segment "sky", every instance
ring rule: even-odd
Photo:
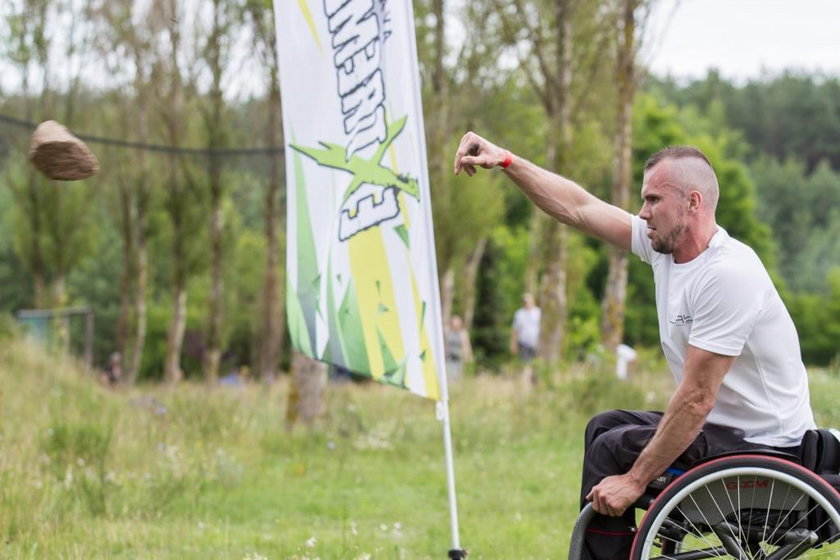
[[[656,74],[682,78],[704,77],[709,68],[717,68],[723,77],[739,81],[761,76],[764,71],[775,75],[785,69],[816,71],[832,76],[840,76],[840,0],[654,0],[654,6],[641,50],[642,62]]]
[[[641,62],[658,75],[670,75],[677,78],[702,78],[709,68],[717,68],[723,77],[739,82],[759,77],[764,73],[777,74],[785,69],[792,69],[821,72],[829,76],[840,77],[840,0],[651,0],[654,7],[646,28],[641,50]],[[13,91],[20,86],[15,72],[0,63],[0,90]],[[0,17],[4,16],[6,0],[0,0]]]

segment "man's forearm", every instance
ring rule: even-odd
[[[592,195],[575,182],[562,176],[544,169],[522,158],[515,157],[512,164],[504,171],[527,197],[546,213],[565,224],[578,227],[580,219],[577,209],[584,205]]]
[[[463,171],[472,176],[477,172],[477,167],[490,168],[500,167],[516,184],[525,195],[550,216],[585,233],[599,238],[624,249],[630,249],[632,228],[630,215],[627,211],[602,201],[574,182],[560,175],[548,171],[484,139],[472,132],[468,132],[462,138],[455,156],[454,171],[457,175]]]
[[[654,436],[639,456],[628,474],[642,486],[646,486],[664,472],[691,444],[699,433],[711,408],[695,395],[687,395],[678,390],[672,399]]]

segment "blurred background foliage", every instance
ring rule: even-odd
[[[283,161],[271,4],[263,0],[8,0],[0,9],[0,309],[10,315],[22,309],[90,306],[96,317],[94,363],[102,368],[114,350],[122,353],[125,370],[136,361],[131,380],[163,380],[179,315],[184,337],[174,351],[185,377],[202,378],[247,364],[260,376],[286,369],[290,358],[283,328],[266,327],[266,311],[282,317],[283,308],[265,301],[284,298]],[[541,47],[557,37],[557,18],[546,1],[534,0],[505,7],[492,2],[456,4],[419,0],[415,10],[426,119],[435,230],[446,316],[456,313],[467,317],[479,368],[492,371],[508,361],[509,323],[531,276],[544,274],[532,205],[500,174],[487,172],[472,180],[451,175],[452,156],[462,133],[471,129],[541,165],[563,161],[563,172],[606,199],[613,179],[618,97],[616,78],[623,1],[587,0],[566,3],[568,27],[577,39],[567,53],[543,52],[548,67],[573,72],[564,90],[570,108],[562,132],[570,140],[551,151],[557,132],[551,95],[558,76],[535,66]],[[716,168],[722,189],[718,223],[752,247],[768,266],[799,328],[804,359],[813,366],[836,363],[840,346],[840,78],[788,72],[734,84],[711,70],[703,79],[684,81],[653,75],[638,65],[633,76],[630,211],[638,211],[642,167],[648,155],[668,144],[693,144],[705,151]],[[569,364],[600,352],[609,255],[603,244],[570,232],[564,258],[566,305],[560,360]],[[33,124],[52,117],[84,137],[99,158],[102,171],[89,181],[62,184],[39,177],[25,159]],[[658,342],[651,271],[631,256],[621,339],[635,347],[657,348]],[[651,2],[634,2],[638,45],[646,42],[644,19]],[[208,370],[207,357],[212,348],[221,352],[217,371]]]

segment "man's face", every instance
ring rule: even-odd
[[[659,163],[646,173],[642,190],[643,205],[638,216],[647,222],[647,234],[655,251],[666,254],[672,254],[679,245],[682,237],[687,229],[685,218],[686,210],[688,206],[688,199],[669,178],[667,166],[668,160]]]

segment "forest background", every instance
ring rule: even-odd
[[[201,379],[212,382],[231,369],[246,365],[258,377],[270,379],[289,368],[291,354],[284,325],[284,156],[272,5],[267,0],[10,0],[0,10],[0,235],[0,309],[11,316],[20,310],[88,306],[96,313],[94,364],[103,368],[112,352],[120,352],[124,382]],[[642,164],[648,155],[667,144],[695,144],[708,153],[723,187],[718,222],[735,237],[752,245],[769,268],[799,330],[804,360],[811,366],[836,365],[840,348],[840,81],[836,76],[782,71],[736,84],[711,70],[704,79],[681,81],[651,74],[639,63],[651,3],[638,0],[577,0],[449,3],[423,0],[415,3],[438,262],[444,315],[462,315],[471,333],[479,371],[499,371],[508,361],[509,322],[524,290],[536,293],[545,315],[539,355],[547,364],[567,364],[606,353],[622,341],[634,347],[656,349],[658,342],[651,273],[642,262],[548,221],[498,172],[467,180],[450,172],[460,134],[471,129],[529,159],[574,178],[597,195],[638,212]],[[56,118],[85,139],[99,158],[102,170],[92,179],[77,183],[49,182],[26,162],[29,136],[37,121]],[[84,329],[80,322],[70,322],[69,345],[78,348]]]

